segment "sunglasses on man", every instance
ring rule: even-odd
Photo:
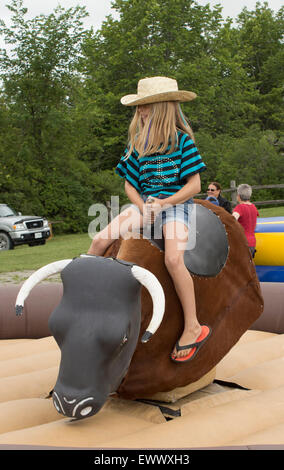
[[[207,188],[209,189],[206,190],[212,192],[216,191],[216,189]]]

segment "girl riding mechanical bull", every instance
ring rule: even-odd
[[[212,332],[209,326],[200,324],[197,318],[193,280],[184,262],[184,252],[186,248],[193,204],[193,196],[201,191],[200,174],[206,167],[196,147],[192,130],[181,110],[180,102],[190,101],[196,98],[196,93],[179,90],[176,80],[165,77],[144,78],[138,82],[137,94],[124,96],[120,102],[126,106],[136,106],[136,111],[129,127],[129,144],[115,171],[125,180],[125,191],[132,205],[115,218],[100,232],[96,234],[87,254],[102,255],[114,240],[125,235],[130,229],[135,230],[150,222],[160,221],[165,242],[165,264],[172,279],[184,312],[184,331],[171,352],[171,359],[175,362],[186,362],[192,359]]]

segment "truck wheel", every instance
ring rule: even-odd
[[[7,233],[3,232],[0,232],[0,251],[9,250],[14,248],[14,245],[10,237]]]

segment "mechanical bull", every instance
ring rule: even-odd
[[[34,286],[49,275],[61,272],[64,289],[62,301],[49,317],[49,328],[61,350],[61,361],[59,375],[53,393],[53,403],[59,413],[78,419],[97,413],[106,401],[108,395],[116,391],[124,377],[137,344],[141,320],[141,285],[145,286],[150,293],[153,304],[153,313],[151,321],[141,340],[144,343],[148,341],[160,325],[164,312],[165,300],[162,287],[154,275],[147,270],[127,262],[94,256],[85,256],[72,260],[64,260],[52,263],[37,271],[23,284],[16,301],[16,315],[22,314],[25,299]]]
[[[196,240],[185,253],[185,261],[194,281],[198,317],[200,324],[209,324],[213,332],[192,362],[175,364],[169,359],[173,346],[183,332],[183,312],[172,282],[164,263],[163,240],[130,237],[116,242],[109,248],[104,257],[86,256],[54,263],[38,270],[23,285],[18,295],[16,313],[22,313],[24,302],[31,289],[47,276],[60,271],[64,287],[62,300],[49,318],[49,327],[61,350],[61,360],[59,374],[53,393],[54,404],[59,413],[79,419],[90,416],[98,412],[110,394],[114,392],[121,398],[134,399],[152,397],[155,393],[168,391],[194,383],[212,370],[263,311],[263,301],[259,284],[244,232],[239,223],[223,209],[204,201],[195,201],[195,220],[194,233],[189,233],[189,239],[196,236]]]

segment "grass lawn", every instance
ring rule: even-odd
[[[71,234],[67,235],[57,235],[48,240],[45,245],[32,247],[25,245],[15,247],[14,250],[4,251],[0,251],[0,273],[7,272],[30,270],[35,270],[47,264],[57,260],[73,258],[81,254],[86,253],[90,245],[91,240],[87,234]]]
[[[261,218],[262,217],[275,217],[284,216],[284,206],[279,206],[281,207],[265,208],[258,208],[258,210]]]
[[[17,247],[13,250],[5,251],[0,251],[0,273],[30,270],[35,270],[47,264],[57,260],[73,258],[87,252],[91,242],[88,234],[70,234],[68,235],[55,235],[54,237],[47,241],[45,245],[36,247],[30,247],[25,245]],[[267,217],[284,216],[284,207],[265,208],[259,209],[260,217]]]

